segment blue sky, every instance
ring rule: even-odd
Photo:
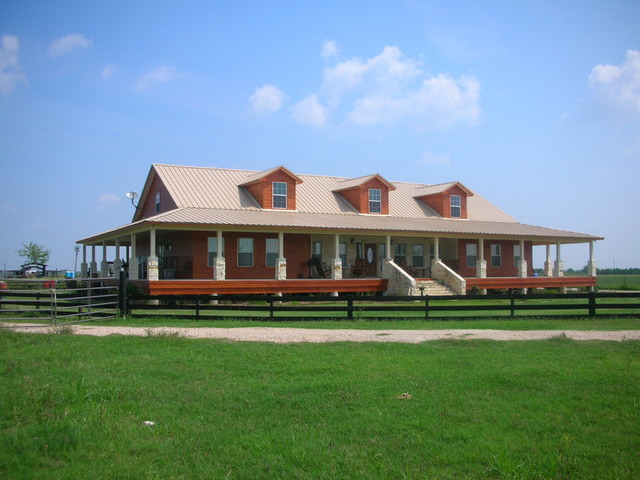
[[[631,1],[540,1],[536,2],[420,1],[324,2],[66,1],[44,2],[5,0],[0,5],[0,268],[18,268],[20,243],[37,242],[52,250],[50,268],[73,268],[75,240],[130,222],[133,209],[123,193],[141,188],[152,163],[264,170],[282,164],[294,172],[352,177],[378,172],[389,180],[434,183],[456,180],[483,195],[521,222],[605,236],[595,247],[598,267],[639,267],[640,95],[640,3]],[[565,267],[580,268],[588,261],[587,245],[563,248]],[[536,250],[535,267],[545,260]]]

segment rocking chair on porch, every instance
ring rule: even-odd
[[[351,266],[351,276],[354,278],[365,277],[365,260],[362,258],[356,258],[355,263],[355,264]]]

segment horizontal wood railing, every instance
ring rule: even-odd
[[[478,278],[466,278],[466,287],[468,291],[474,288],[483,289],[507,289],[530,288],[552,288],[575,287],[596,287],[596,277],[590,276],[579,277],[567,276],[561,277],[500,277]]]
[[[148,281],[131,281],[139,290],[154,295],[189,295],[212,294],[273,294],[280,293],[284,294],[297,293],[329,293],[334,292],[343,293],[384,292],[387,288],[387,280],[377,278],[337,279],[299,279],[277,280],[226,280],[222,281],[206,280],[170,280]]]

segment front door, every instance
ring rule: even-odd
[[[365,262],[365,266],[364,270],[365,272],[365,276],[377,276],[377,263],[376,244],[365,244],[364,258]]]

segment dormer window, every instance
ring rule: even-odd
[[[461,211],[462,207],[461,196],[459,195],[450,195],[450,217],[453,218],[460,218],[461,216]]]
[[[369,213],[381,213],[382,209],[382,196],[381,189],[369,189]]]
[[[287,182],[273,182],[272,187],[273,202],[272,204],[274,209],[287,209]]]

